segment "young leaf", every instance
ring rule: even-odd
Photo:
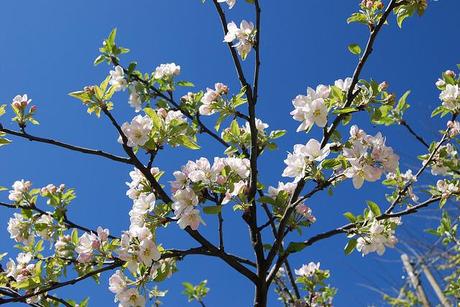
[[[361,47],[357,44],[351,44],[348,46],[348,50],[353,54],[357,55],[361,54],[362,50],[361,52]]]

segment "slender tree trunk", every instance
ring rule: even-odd
[[[267,300],[268,290],[268,286],[266,282],[259,283],[261,284],[256,285],[255,290],[254,307],[266,307],[268,303]]]

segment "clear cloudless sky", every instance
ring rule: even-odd
[[[114,26],[118,28],[118,44],[132,49],[121,61],[137,60],[142,71],[151,72],[158,64],[172,62],[182,65],[181,79],[193,81],[198,91],[219,82],[227,83],[233,92],[238,91],[238,84],[216,11],[210,1],[191,0],[123,1],[117,0],[85,1],[42,1],[4,0],[0,5],[0,101],[8,104],[15,95],[27,93],[38,107],[37,118],[42,125],[28,128],[31,134],[54,138],[75,144],[122,154],[115,132],[106,119],[88,115],[84,107],[66,93],[102,81],[110,69],[105,63],[95,68],[92,64],[102,41]],[[292,98],[321,83],[330,85],[336,79],[351,76],[358,59],[347,51],[347,45],[353,43],[364,44],[368,34],[364,25],[346,25],[346,18],[358,8],[359,0],[341,0],[327,1],[261,0],[263,15],[261,34],[262,60],[258,115],[274,129],[288,129],[288,133],[280,142],[280,151],[264,153],[260,164],[263,183],[275,185],[281,178],[285,154],[295,143],[304,143],[311,137],[320,138],[319,129],[314,128],[310,136],[295,132],[298,122],[293,121],[290,116]],[[400,95],[407,89],[413,90],[408,101],[412,106],[407,115],[408,122],[431,142],[445,122],[430,119],[431,110],[440,103],[434,83],[442,71],[455,68],[460,61],[460,44],[458,38],[460,23],[460,2],[456,0],[431,1],[424,17],[411,17],[400,31],[392,17],[381,33],[362,76],[388,82],[391,90]],[[45,145],[12,138],[14,143],[0,149],[2,165],[0,185],[9,186],[17,179],[29,179],[38,187],[53,183],[75,187],[78,197],[70,207],[69,218],[89,227],[105,226],[117,235],[129,225],[128,212],[132,204],[125,194],[130,167],[100,158],[67,151]],[[311,261],[321,261],[321,266],[332,271],[331,284],[339,289],[336,301],[336,306],[352,306],[383,305],[381,295],[362,286],[363,284],[392,293],[391,287],[400,285],[402,276],[397,249],[388,251],[383,258],[372,255],[363,258],[356,252],[346,258],[343,253],[344,235],[317,244],[292,258],[294,268]],[[211,291],[205,301],[208,306],[249,306],[252,302],[253,286],[217,259],[193,256],[178,264],[179,272],[158,287],[170,290],[164,301],[165,306],[184,306],[187,298],[180,294],[182,281],[198,282],[206,278]],[[345,223],[342,213],[348,211],[361,213],[368,198],[384,205],[384,190],[379,183],[367,183],[357,192],[348,180],[337,188],[333,196],[319,195],[308,201],[319,221],[300,236],[291,237],[299,240]],[[421,163],[413,157],[424,152],[424,148],[414,141],[402,127],[373,127],[367,123],[368,115],[360,114],[352,120],[372,134],[382,130],[387,137],[387,142],[401,157],[401,170],[418,167]],[[171,173],[189,160],[204,156],[210,159],[222,153],[222,148],[201,135],[202,151],[169,149],[159,154],[155,164],[168,173],[163,183],[171,179]],[[109,273],[104,273],[99,288],[90,280],[55,293],[78,301],[91,295],[90,306],[113,306],[113,295],[107,290]],[[247,231],[239,216],[227,207],[226,248],[247,257],[253,257]],[[172,224],[166,231],[160,230],[157,239],[169,248],[185,248],[195,246],[195,242]],[[427,219],[407,218],[399,234],[410,239],[417,237],[428,240],[419,232],[429,226]],[[14,244],[6,232],[7,220],[14,212],[0,209],[0,250],[15,256]],[[126,92],[116,94],[114,115],[122,122],[134,116]],[[252,7],[242,0],[238,0],[235,9],[227,12],[229,20],[254,19]],[[201,231],[212,240],[216,240],[215,222],[205,216],[208,225],[201,227]],[[5,126],[12,127],[10,110],[1,120]],[[252,73],[252,53],[245,64],[248,75]],[[279,305],[273,292],[270,296],[270,306]],[[2,200],[7,201],[7,193],[3,191]],[[344,135],[349,127],[340,127]],[[422,177],[420,184],[428,184]]]

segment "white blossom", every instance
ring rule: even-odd
[[[340,89],[344,92],[348,92],[351,86],[352,82],[352,78],[348,77],[344,79],[345,80],[339,79],[334,82],[334,85]]]
[[[444,90],[440,93],[439,97],[442,102],[442,105],[448,109],[452,110],[456,110],[460,101],[460,89],[458,85],[455,85],[447,84]]]
[[[236,3],[236,0],[217,0],[217,2],[221,3],[225,3],[223,2],[227,3],[227,5],[229,6],[229,10],[230,8],[231,10]]]
[[[298,269],[295,269],[295,274],[299,276],[303,276],[309,278],[313,276],[319,269],[320,267],[320,263],[318,262],[319,263],[310,262],[310,263],[302,265],[302,267]]]
[[[230,43],[237,40],[239,41],[232,46],[237,49],[237,51],[244,60],[252,48],[254,43],[253,38],[255,32],[254,23],[243,20],[240,24],[239,28],[233,21],[227,24],[227,32],[224,38],[224,42]]]
[[[29,221],[25,219],[21,214],[14,213],[13,217],[9,219],[7,229],[10,234],[10,238],[18,242],[28,245],[34,239],[33,235],[31,231],[31,226]]]
[[[128,102],[130,106],[134,108],[135,110],[135,112],[139,112],[142,108],[142,101],[141,96],[138,92],[136,88],[137,82],[132,82],[129,87],[129,91],[130,93]]]
[[[298,144],[294,145],[294,152],[288,154],[288,157],[284,161],[287,166],[284,170],[282,176],[285,177],[294,177],[296,182],[302,178],[305,174],[308,165],[314,162],[319,162],[325,159],[329,155],[330,151],[330,145],[328,144],[322,148],[320,143],[314,139],[310,139],[306,145]]]
[[[180,66],[175,64],[176,63],[169,63],[165,64],[162,64],[155,69],[154,75],[155,79],[171,79],[174,77],[179,75],[181,67]]]
[[[124,72],[122,67],[121,66],[117,66],[114,68],[115,69],[110,71],[110,75],[111,77],[109,83],[111,85],[115,88],[116,91],[124,90],[128,87],[127,81],[125,78]]]
[[[302,122],[297,129],[298,133],[300,131],[308,130],[315,124],[319,127],[325,127],[327,123],[327,119],[328,111],[325,101],[329,96],[330,92],[330,87],[323,85],[318,85],[316,89],[308,88],[306,96],[302,95],[298,95],[293,101],[293,104],[295,108],[290,114],[292,115],[295,120]]]

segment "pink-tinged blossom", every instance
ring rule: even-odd
[[[24,110],[30,103],[32,100],[28,98],[27,94],[23,94],[25,95],[16,95],[13,99],[13,100],[12,104],[15,108]]]
[[[199,226],[200,223],[204,223],[200,216],[200,214],[199,210],[195,209],[192,208],[194,207],[186,207],[182,212],[177,222],[180,228],[183,229],[187,227],[188,225],[193,230],[197,230]]]
[[[133,288],[129,288],[119,293],[116,298],[119,302],[119,307],[144,307],[145,305],[145,297],[141,295],[137,289]]]
[[[149,140],[149,134],[153,127],[153,123],[150,117],[146,115],[144,116],[138,115],[132,119],[131,123],[125,122],[121,127],[123,133],[127,139],[127,146],[131,147],[142,146]],[[121,136],[117,139],[119,143],[123,144],[123,140]]]
[[[365,132],[355,125],[350,128],[350,138],[347,144],[343,150],[343,155],[349,163],[349,167],[345,169],[343,174],[348,178],[351,178],[353,182],[353,186],[357,189],[361,188],[365,180],[366,181],[373,182],[379,180],[383,173],[394,173],[397,169],[399,165],[399,156],[394,153],[392,148],[385,145],[385,138],[379,133],[374,136],[367,135]]]
[[[9,197],[8,195],[9,200],[13,201],[17,203],[21,202],[23,200],[24,194],[28,192],[29,191],[31,186],[31,182],[30,181],[26,181],[22,179],[23,180],[17,181],[15,181],[12,186],[13,189],[9,191]]]
[[[122,272],[123,271],[117,270],[109,279],[109,290],[113,293],[117,295],[126,289],[127,285],[127,281],[126,278]]]
[[[216,83],[215,85],[215,89],[213,89],[207,88],[206,92],[203,96],[201,100],[202,105],[199,108],[199,113],[202,115],[211,115],[215,113],[216,111],[214,105],[218,103],[222,98],[222,95],[224,95],[228,93],[228,87],[222,83]]]

